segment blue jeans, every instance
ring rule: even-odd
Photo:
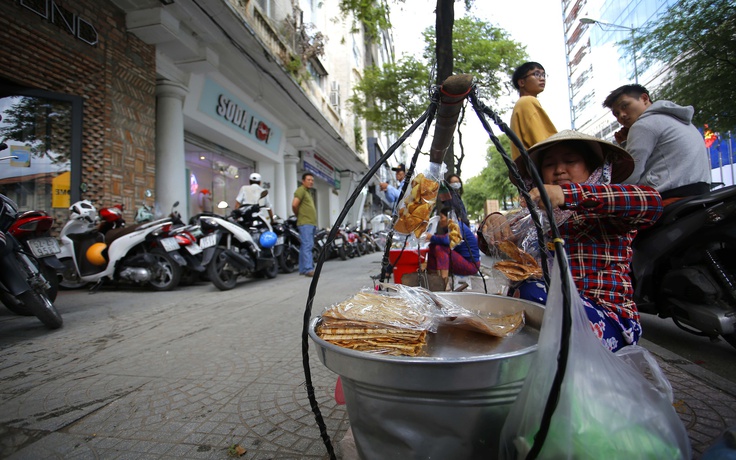
[[[299,273],[304,274],[313,270],[314,269],[313,260],[313,254],[312,254],[314,242],[314,237],[316,226],[308,224],[298,226],[298,228],[301,240],[299,259]]]

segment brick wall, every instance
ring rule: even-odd
[[[127,220],[132,222],[136,205],[142,201],[145,189],[154,189],[155,175],[155,49],[125,31],[125,15],[108,0],[53,0],[62,10],[83,19],[97,31],[98,43],[92,47],[67,30],[23,6],[19,0],[4,0],[0,5],[0,44],[0,77],[20,85],[83,97],[82,182],[88,183],[89,189],[82,197],[93,200],[101,207],[123,202]],[[40,0],[24,0],[24,4],[40,11],[53,2]]]

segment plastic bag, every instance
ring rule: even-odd
[[[431,163],[427,171],[418,174],[412,178],[406,193],[399,206],[398,213],[398,219],[394,225],[394,229],[397,233],[404,234],[413,234],[417,239],[426,230],[437,198],[441,176],[441,166],[436,164]]]
[[[546,438],[537,459],[579,459],[583,458],[620,459],[690,459],[691,453],[687,433],[669,399],[637,371],[604,347],[592,331],[569,271],[564,281],[568,284],[572,301],[571,310],[572,324],[569,355],[561,390]],[[538,431],[557,367],[561,340],[560,335],[563,313],[560,270],[555,263],[535,360],[520,392],[510,411],[501,433],[499,459],[524,459],[531,449]]]

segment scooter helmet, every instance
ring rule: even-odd
[[[75,203],[69,208],[70,212],[70,219],[77,220],[86,220],[90,222],[94,222],[97,217],[97,210],[91,202],[87,200],[83,200]]]
[[[265,231],[267,232],[262,233],[259,238],[259,242],[262,247],[266,249],[272,248],[276,243],[278,238],[275,232],[269,231]]]
[[[261,182],[261,175],[258,173],[252,173],[249,178],[250,181],[255,182]]]
[[[86,256],[88,261],[94,265],[99,266],[105,265],[107,263],[107,259],[103,253],[107,247],[106,243],[98,242],[91,245],[86,252]]]

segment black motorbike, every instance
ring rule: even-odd
[[[736,348],[736,186],[729,186],[701,195],[683,199],[665,207],[664,214],[653,227],[640,231],[633,244],[632,276],[634,283],[634,299],[640,312],[658,315],[663,318],[671,318],[677,326],[688,332],[715,340],[720,336]]]
[[[61,316],[49,298],[49,292],[51,285],[44,275],[41,264],[31,251],[25,249],[8,230],[15,221],[18,215],[17,205],[10,199],[4,195],[0,194],[0,301],[10,310],[19,315],[30,316],[34,315],[45,325],[51,329],[57,329],[64,324]]]
[[[283,222],[277,222],[273,227],[273,231],[278,235],[278,240],[282,245],[282,249],[279,256],[279,267],[283,273],[291,273],[298,269],[299,261],[299,255],[301,243],[301,238],[296,224],[297,216],[291,216]]]

